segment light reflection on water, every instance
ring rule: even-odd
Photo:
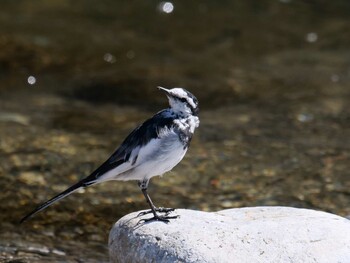
[[[111,63],[111,64],[116,62],[116,60],[115,56],[110,53],[106,53],[103,57],[104,61],[109,62],[107,63]]]
[[[165,13],[168,14],[172,13],[174,10],[174,6],[172,2],[160,2],[158,6],[158,7],[160,11]]]
[[[36,78],[33,76],[29,76],[27,80],[28,82],[28,84],[33,85],[36,83]]]
[[[313,32],[311,32],[306,35],[306,40],[311,43],[315,42],[318,40],[318,36],[317,33]]]
[[[150,192],[156,204],[210,211],[233,207],[261,205],[283,205],[314,208],[343,215],[350,214],[348,170],[349,166],[349,85],[350,76],[349,35],[349,4],[341,0],[322,4],[291,1],[229,1],[175,2],[119,2],[107,1],[46,2],[3,2],[0,14],[0,76],[2,85],[0,91],[0,178],[2,187],[1,218],[0,259],[44,262],[62,260],[75,263],[77,257],[86,262],[108,261],[106,245],[108,232],[114,221],[127,213],[147,207],[135,182],[103,184],[74,194],[19,228],[16,221],[36,204],[50,197],[89,173],[104,160],[137,124],[166,105],[166,99],[157,92],[156,86],[184,86],[199,98],[201,124],[185,159],[171,174],[152,180]]]

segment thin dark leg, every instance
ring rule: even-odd
[[[146,181],[141,181],[139,182],[139,186],[145,198],[151,209],[151,210],[143,212],[140,213],[139,216],[142,216],[146,214],[153,213],[154,217],[147,219],[143,219],[142,221],[146,222],[156,220],[158,221],[169,222],[169,219],[174,219],[178,217],[179,216],[168,216],[169,213],[175,210],[174,208],[164,208],[160,207],[160,208],[155,207],[152,201],[147,192],[148,180]],[[163,213],[167,213],[164,215],[160,215],[156,213],[158,212]]]

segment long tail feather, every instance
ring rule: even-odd
[[[56,202],[71,194],[81,188],[83,188],[89,185],[90,184],[85,181],[87,180],[83,180],[79,182],[70,187],[61,193],[57,195],[49,200],[43,203],[36,208],[35,209],[20,220],[20,223],[22,223],[27,220],[34,215],[39,212],[43,210],[51,205]]]

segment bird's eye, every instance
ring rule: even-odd
[[[181,98],[180,101],[182,102],[186,102],[186,99],[185,98]]]

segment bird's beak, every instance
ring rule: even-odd
[[[169,96],[172,94],[170,94],[170,90],[167,89],[162,87],[158,86],[158,89],[164,91],[168,97]]]

